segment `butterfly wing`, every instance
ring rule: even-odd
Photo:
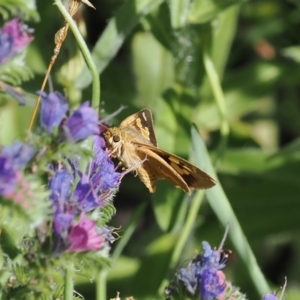
[[[185,192],[190,192],[189,188],[202,189],[207,189],[215,185],[216,181],[212,178],[205,172],[190,163],[182,158],[153,146],[146,145],[144,146],[140,144],[137,151],[143,152],[147,157],[147,161],[143,164],[147,164],[148,168],[152,168],[157,175],[157,179],[166,178],[170,181],[175,185],[181,187]]]
[[[128,117],[120,124],[120,128],[128,127],[138,132],[138,134],[141,134],[150,141],[153,145],[157,147],[157,143],[155,134],[154,130],[152,114],[150,110],[146,109],[144,109]]]
[[[150,150],[148,145],[144,146],[138,147],[137,151],[140,155],[140,157],[145,159],[140,169],[138,169],[138,174],[140,178],[145,184],[149,188],[150,192],[155,192],[155,182],[159,179],[167,179],[173,184],[182,188],[185,192],[190,193],[190,190],[187,184],[180,174],[168,164],[169,163],[151,149]]]

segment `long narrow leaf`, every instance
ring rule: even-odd
[[[254,284],[257,290],[260,295],[266,294],[270,290],[266,281],[258,265],[255,257],[245,236],[237,218],[230,204],[220,183],[219,182],[216,186],[206,191],[206,195],[209,203],[214,212],[224,227],[229,226],[229,236],[237,252],[243,261]],[[198,165],[204,166],[206,171],[214,178],[218,179],[208,155],[205,145],[198,132],[197,128],[193,126],[192,129],[192,139],[195,152],[195,158]]]

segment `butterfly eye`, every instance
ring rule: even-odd
[[[113,141],[115,142],[119,142],[120,140],[120,136],[116,135],[113,136]]]

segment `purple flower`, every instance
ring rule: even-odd
[[[226,258],[225,256],[223,260],[221,260],[221,252],[217,250],[213,250],[209,244],[208,242],[204,241],[202,242],[203,252],[199,257],[198,260],[201,261],[201,266],[204,268],[214,268],[218,270],[224,268],[227,260],[227,256]]]
[[[0,194],[5,196],[13,192],[15,188],[17,180],[17,172],[14,170],[11,158],[3,156],[0,156]]]
[[[57,210],[54,215],[54,219],[53,224],[55,232],[64,240],[65,240],[69,237],[68,236],[69,229],[74,218],[74,215],[70,213],[67,213],[61,212],[58,210]]]
[[[48,95],[44,92],[40,91],[38,92],[37,92],[42,98],[41,106],[40,121],[42,128],[44,128],[48,133],[52,133],[54,128],[58,127],[66,115],[66,113],[68,109],[68,104],[65,99],[60,93],[56,92],[52,92]]]
[[[178,273],[177,275],[178,279],[182,282],[188,291],[193,295],[195,294],[196,290],[198,287],[198,281],[196,275],[197,269],[197,265],[192,263],[188,265],[187,268],[181,268]]]
[[[226,286],[224,273],[221,271],[217,271],[216,269],[208,268],[209,269],[204,269],[201,275],[200,288],[200,293],[202,298],[206,300],[212,300],[221,295],[225,290]]]
[[[96,196],[93,188],[89,181],[88,177],[82,173],[81,178],[81,179],[78,183],[74,192],[73,197],[73,198],[83,211],[87,212],[92,210],[101,205],[103,203],[97,201],[97,197]]]
[[[14,141],[12,145],[3,147],[2,152],[3,155],[12,159],[12,164],[15,169],[20,169],[26,165],[34,155],[35,154],[35,150],[31,145],[25,144],[19,141]]]
[[[55,173],[49,184],[50,192],[50,200],[52,201],[53,213],[53,218],[54,252],[58,254],[64,251],[84,251],[100,249],[107,241],[112,242],[114,239],[112,232],[109,228],[97,228],[97,233],[95,223],[86,217],[85,213],[102,206],[107,205],[107,201],[111,200],[119,185],[122,174],[115,171],[114,165],[106,151],[102,149],[103,144],[100,137],[95,137],[95,145],[94,147],[95,155],[85,174],[78,170],[79,158],[67,158],[70,167],[61,166]],[[80,219],[78,223],[72,223],[80,214]]]
[[[29,30],[26,31],[21,25],[18,19],[13,19],[4,25],[0,31],[0,64],[7,61],[16,54],[24,49],[28,43],[32,41],[33,37],[29,34]]]
[[[16,194],[22,190],[28,190],[28,186],[24,180],[19,170],[25,166],[28,161],[32,158],[35,152],[34,148],[29,145],[22,143],[16,140],[12,145],[8,146],[4,146],[0,155],[0,194],[8,198],[12,198],[13,197],[20,200],[20,195]]]
[[[66,239],[70,225],[75,216],[68,202],[69,200],[73,178],[66,170],[62,169],[56,172],[54,176],[50,182],[50,192],[51,190],[50,199],[53,201],[54,219],[53,221],[54,231],[64,239]]]
[[[102,193],[108,190],[118,188],[119,186],[122,175],[121,173],[115,171],[115,167],[111,159],[106,151],[102,149],[103,142],[103,138],[95,135],[94,140],[94,148],[95,156],[92,162],[91,173],[91,181],[94,187],[95,186],[98,193]]]
[[[69,235],[70,243],[71,243],[67,251],[74,252],[80,252],[94,250],[99,250],[104,244],[104,240],[101,235],[97,233],[96,228],[96,223],[86,217],[84,213],[82,213],[78,223],[71,226],[71,230]]]
[[[50,184],[50,188],[51,192],[50,199],[57,203],[61,205],[68,199],[70,192],[71,185],[73,180],[73,178],[65,169],[61,169],[57,171],[56,172],[53,178],[51,179]]]
[[[94,109],[90,107],[88,102],[85,102],[76,110],[73,113],[68,119],[65,124],[65,128],[67,132],[67,135],[71,137],[73,141],[77,141],[82,140],[90,136],[99,134],[98,116]]]
[[[261,299],[266,300],[278,300],[277,296],[276,298],[276,293],[272,292],[273,293],[270,293],[262,297],[264,298]]]
[[[181,268],[177,275],[178,279],[182,282],[188,291],[190,292],[193,296],[198,288],[201,297],[205,300],[211,300],[220,297],[224,294],[226,287],[225,277],[223,272],[219,270],[225,266],[226,259],[221,259],[221,252],[218,250],[213,250],[207,242],[202,242],[203,249],[203,253],[202,253],[192,260],[186,268]]]

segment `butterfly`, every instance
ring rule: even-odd
[[[154,193],[156,189],[156,181],[160,179],[167,179],[173,184],[190,194],[192,188],[197,189],[207,189],[212,187],[216,184],[215,180],[202,170],[180,157],[158,148],[153,125],[153,121],[151,111],[147,109],[142,110],[128,117],[117,127],[108,128],[104,135],[106,146],[110,153],[111,157],[117,157],[122,164],[126,169],[134,170],[144,184],[149,189],[150,193]]]

